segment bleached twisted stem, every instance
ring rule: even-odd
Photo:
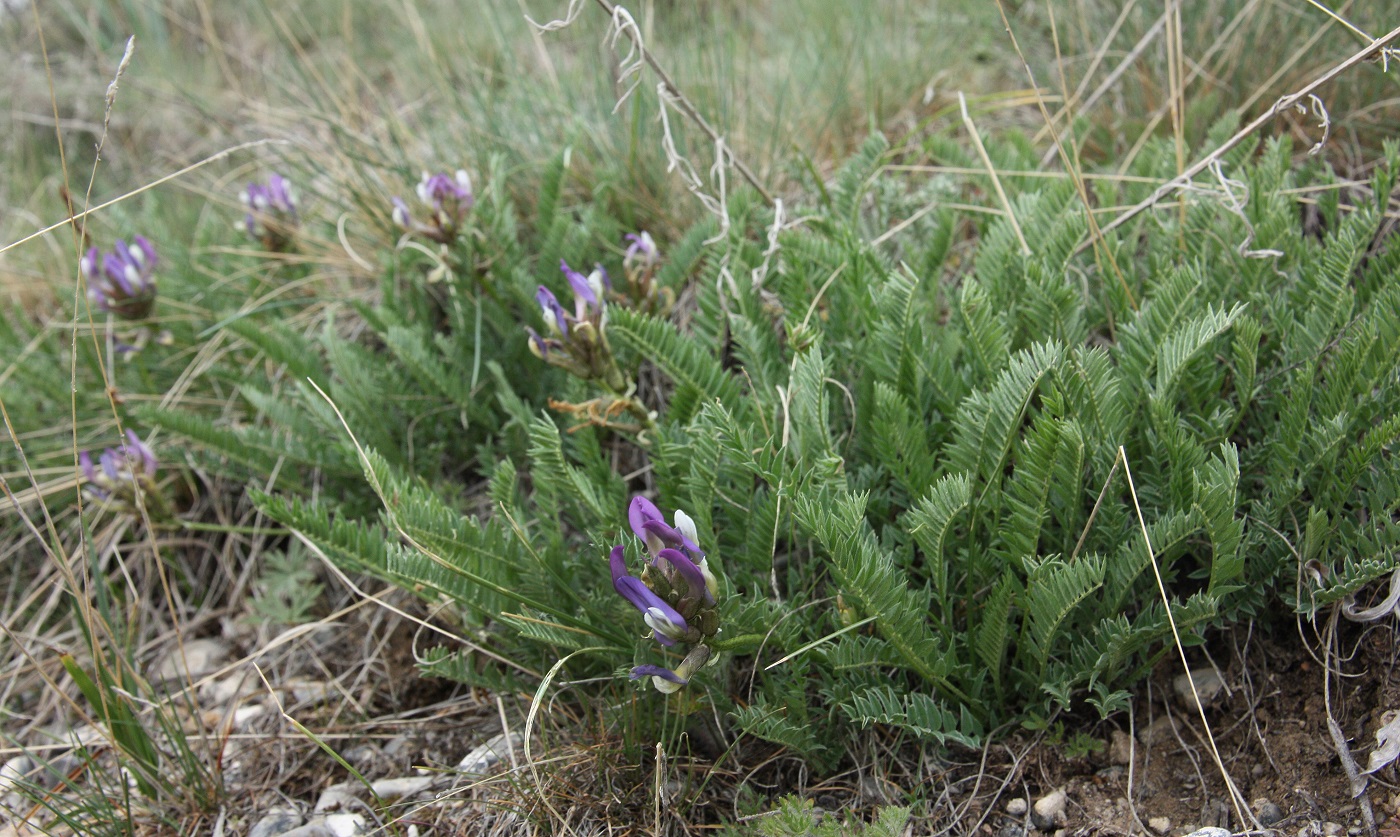
[[[669,74],[643,46],[634,28],[629,27],[624,30],[643,60],[656,75],[668,93],[672,104],[701,130],[715,144],[723,143],[723,139],[679,88]],[[747,165],[730,151],[725,155],[743,177],[763,198],[768,204],[773,205],[774,199]],[[611,17],[615,17],[615,5],[609,0],[596,0],[597,4]]]

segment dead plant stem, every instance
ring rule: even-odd
[[[678,108],[716,145],[723,140],[721,136],[708,122],[689,99],[680,89],[670,75],[643,45],[634,30],[626,29],[627,34],[639,51],[641,58],[653,71],[674,99]],[[770,206],[774,204],[774,198],[744,162],[734,155],[733,150],[727,150],[726,155],[746,181],[757,191]],[[614,17],[615,5],[610,0],[594,0],[610,17]]]

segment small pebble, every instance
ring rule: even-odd
[[[314,812],[319,813],[335,810],[345,807],[358,799],[360,794],[365,792],[364,786],[357,782],[348,781],[331,785],[322,791],[314,807]]]
[[[1026,799],[1021,797],[1016,797],[1007,801],[1005,807],[1006,813],[1012,816],[1023,816],[1028,809],[1028,804]]]
[[[1019,823],[1009,825],[1005,826],[997,832],[997,837],[1025,837],[1026,831],[1024,826]]]
[[[1121,730],[1113,730],[1110,735],[1109,754],[1110,763],[1118,765],[1126,765],[1130,763],[1133,751],[1133,742],[1131,736]]]
[[[1036,828],[1043,831],[1051,831],[1064,823],[1068,797],[1063,789],[1059,789],[1036,801],[1031,814],[1032,821]]]
[[[1149,819],[1147,824],[1151,829],[1159,834],[1165,834],[1171,830],[1171,822],[1169,818],[1165,817],[1154,817]]]
[[[1172,719],[1165,714],[1160,716],[1148,726],[1138,730],[1138,739],[1142,745],[1149,748],[1155,745],[1165,745],[1174,740]]]
[[[372,789],[374,794],[384,800],[395,800],[414,796],[430,788],[437,780],[437,776],[421,776],[384,779],[377,780],[372,783]]]
[[[17,787],[23,778],[38,766],[34,760],[26,755],[18,755],[7,760],[0,768],[0,794],[7,793]]]
[[[1180,702],[1189,708],[1195,708],[1195,696],[1191,687],[1194,681],[1195,691],[1203,705],[1210,705],[1224,690],[1224,683],[1214,669],[1194,669],[1189,675],[1183,674],[1176,677],[1173,682],[1173,687]]]
[[[154,679],[165,681],[176,680],[187,681],[199,678],[216,670],[229,656],[228,646],[219,638],[202,638],[184,642],[182,648],[177,646],[158,665],[154,673]]]
[[[1229,829],[1217,827],[1204,827],[1193,831],[1186,837],[1232,837],[1232,833]]]
[[[335,814],[327,816],[325,820],[325,826],[336,837],[355,837],[363,831],[365,826],[365,818],[359,814],[350,814]]]
[[[1257,805],[1257,815],[1261,825],[1265,827],[1272,827],[1283,820],[1286,816],[1283,810],[1276,804],[1271,801],[1266,800]]]
[[[280,837],[301,825],[302,819],[300,814],[292,810],[284,808],[270,810],[260,818],[248,833],[248,837]]]
[[[1339,823],[1329,821],[1322,824],[1321,829],[1325,837],[1340,837],[1345,831],[1345,827]]]
[[[504,734],[498,734],[474,749],[458,763],[457,770],[466,774],[487,774],[503,761],[510,758],[511,751],[522,746],[525,739],[518,733],[511,733],[509,737]]]

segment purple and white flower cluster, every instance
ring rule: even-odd
[[[546,336],[527,326],[530,348],[533,354],[586,380],[597,380],[615,392],[624,392],[628,383],[617,366],[605,335],[607,295],[611,290],[611,281],[600,264],[586,277],[561,260],[560,265],[573,294],[574,304],[572,312],[565,309],[553,292],[541,284],[535,294],[546,328]]]
[[[656,641],[668,648],[683,643],[694,646],[676,669],[653,665],[636,666],[630,673],[633,680],[651,675],[655,688],[664,693],[673,692],[686,685],[695,672],[709,659],[711,652],[705,642],[719,633],[717,603],[718,584],[697,541],[698,537],[693,520],[682,511],[676,511],[673,525],[667,523],[659,509],[650,501],[638,494],[630,503],[628,514],[632,530],[645,546],[650,559],[638,578],[627,573],[624,545],[615,546],[608,557],[614,589],[638,609]]]
[[[280,175],[273,173],[266,184],[251,182],[241,194],[241,199],[247,210],[243,224],[248,235],[263,244],[266,249],[273,252],[286,252],[291,249],[299,222],[299,216],[296,195],[289,181]]]
[[[416,190],[417,197],[427,210],[427,221],[418,220],[406,202],[397,196],[392,199],[392,219],[403,229],[448,246],[456,240],[461,226],[474,203],[471,180],[466,171],[458,169],[452,177],[445,173],[431,174],[425,171]]]
[[[101,255],[96,247],[91,248],[81,260],[80,269],[86,280],[88,298],[95,307],[122,319],[141,320],[149,316],[153,310],[156,297],[156,285],[153,273],[157,262],[155,248],[144,236],[136,235],[130,247],[124,240],[117,240],[112,252]]]
[[[83,450],[79,455],[79,464],[86,481],[84,491],[93,500],[114,505],[133,512],[140,507],[139,499],[146,499],[148,507],[160,505],[155,479],[158,464],[152,449],[139,438],[134,430],[127,429],[125,443],[118,447],[104,449],[95,465],[89,452]]]

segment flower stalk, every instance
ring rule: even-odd
[[[250,182],[240,196],[246,210],[243,227],[247,234],[270,252],[289,252],[294,249],[296,233],[299,226],[298,202],[294,189],[286,178],[273,173],[266,184]]]
[[[675,293],[670,289],[659,285],[654,281],[661,262],[659,249],[651,235],[644,230],[637,233],[628,234],[625,238],[629,243],[624,253],[623,265],[628,284],[628,293],[637,308],[658,317],[665,317],[675,305]]]
[[[93,306],[120,319],[135,321],[144,320],[153,312],[156,296],[154,269],[158,261],[154,246],[144,236],[136,235],[130,246],[123,240],[117,240],[111,252],[100,254],[96,247],[91,248],[81,260],[80,269],[86,280],[88,298]]]
[[[466,171],[460,169],[450,176],[445,173],[430,174],[424,170],[421,181],[416,188],[416,194],[425,213],[416,215],[406,202],[397,196],[392,199],[392,217],[395,223],[409,233],[429,239],[443,245],[450,245],[455,242],[468,214],[474,205],[474,197],[470,178]]]
[[[560,265],[573,294],[574,306],[572,311],[566,310],[552,291],[541,284],[535,295],[546,329],[543,335],[532,328],[527,328],[531,352],[549,364],[560,367],[587,381],[599,383],[615,394],[624,395],[631,389],[630,383],[618,366],[606,336],[606,297],[611,288],[611,282],[605,270],[599,265],[586,277],[561,260]]]
[[[709,568],[707,559],[697,542],[698,536],[692,519],[682,511],[675,512],[674,525],[668,524],[659,509],[650,501],[639,495],[632,500],[628,510],[629,524],[651,558],[637,577],[627,573],[624,545],[618,545],[611,550],[609,561],[614,588],[641,612],[644,622],[657,642],[669,648],[684,644],[690,646],[680,665],[673,669],[651,664],[638,666],[631,670],[632,680],[650,676],[656,689],[664,693],[676,692],[702,667],[716,661],[714,645],[720,630],[717,604],[718,580]]]
[[[152,520],[164,520],[170,517],[169,508],[156,482],[158,463],[153,450],[131,429],[127,429],[125,442],[119,447],[104,449],[95,465],[89,450],[79,453],[79,465],[85,479],[84,494],[94,501],[134,515],[144,507]]]

